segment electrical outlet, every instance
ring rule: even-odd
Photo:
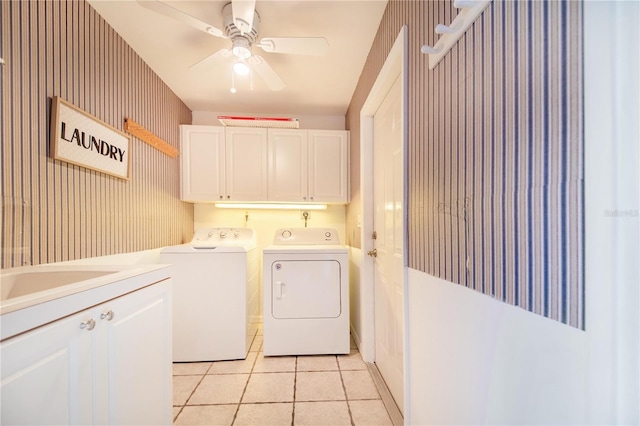
[[[310,217],[310,212],[308,211],[301,211],[300,214],[300,219],[305,220],[305,219],[308,220],[312,217]]]

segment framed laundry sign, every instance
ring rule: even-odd
[[[59,97],[54,97],[52,102],[51,123],[51,154],[52,158],[91,169],[123,179],[129,179],[131,162],[130,153],[130,139],[128,135],[83,111]]]

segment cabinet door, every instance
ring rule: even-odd
[[[269,201],[308,202],[308,181],[307,166],[307,130],[289,129],[269,129],[268,134],[269,180]]]
[[[309,140],[308,171],[309,199],[314,202],[337,203],[348,203],[348,133],[344,131],[318,130],[309,130],[308,135]]]
[[[101,305],[95,309],[96,329],[100,334],[96,338],[96,359],[94,372],[96,379],[95,400],[99,405],[96,409],[97,414],[95,418],[97,424],[129,425],[172,424],[172,376],[170,294],[169,290],[170,280],[166,280],[160,283],[144,288]]]
[[[58,424],[92,424],[92,331],[80,328],[81,322],[90,319],[90,315],[86,312],[76,314],[7,340],[0,344],[1,374],[1,425],[16,424],[45,425]]]
[[[225,182],[225,127],[181,125],[181,197],[182,201],[199,202],[209,202],[218,201],[226,197]]]
[[[267,201],[267,133],[265,128],[226,128],[226,173],[227,193],[224,201]]]

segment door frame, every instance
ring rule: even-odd
[[[360,145],[361,153],[360,176],[362,199],[361,266],[361,282],[363,286],[362,301],[362,314],[361,343],[360,351],[364,362],[375,362],[375,311],[374,288],[374,263],[372,258],[367,255],[368,251],[373,249],[373,241],[371,237],[373,231],[374,209],[373,182],[373,158],[374,116],[399,74],[402,79],[403,133],[402,140],[403,154],[403,232],[405,237],[403,241],[403,307],[404,333],[403,337],[404,347],[404,399],[409,402],[408,372],[408,330],[410,325],[408,321],[408,213],[408,59],[408,29],[405,24],[401,29],[392,47],[360,112]]]

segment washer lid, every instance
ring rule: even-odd
[[[216,253],[245,253],[249,250],[255,247],[255,245],[221,246],[214,246],[210,244],[190,244],[186,244],[166,247],[160,251],[163,253],[197,254]]]

